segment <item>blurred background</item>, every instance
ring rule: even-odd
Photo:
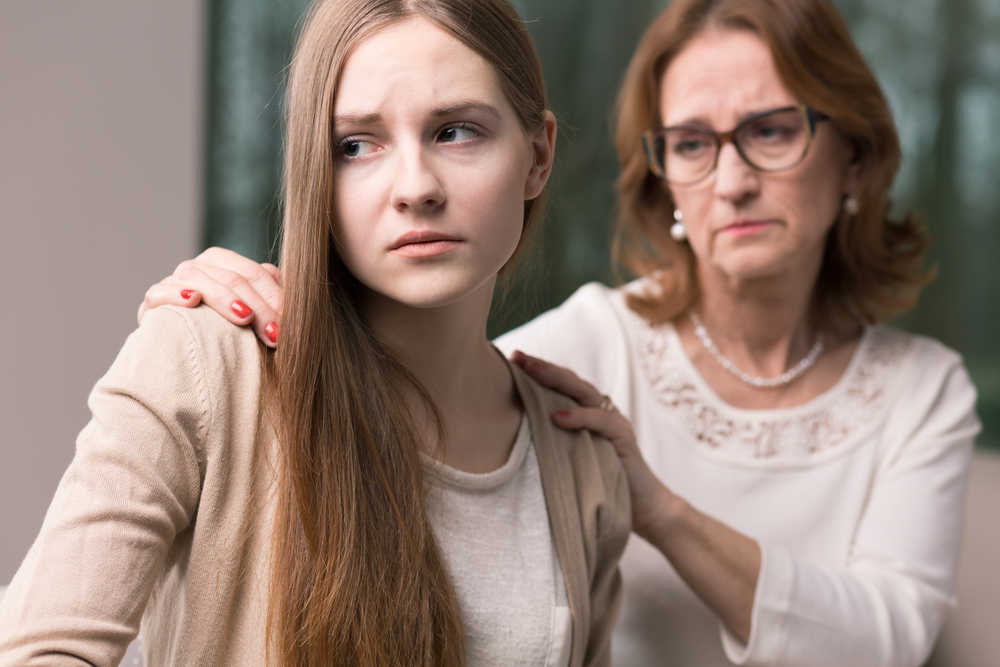
[[[72,456],[74,436],[87,421],[86,396],[133,327],[144,289],[206,246],[222,245],[259,259],[275,258],[283,76],[306,0],[173,0],[168,2],[34,0],[0,3],[0,226],[0,308],[5,355],[0,370],[0,585],[10,580],[38,529],[59,477]],[[979,412],[985,425],[979,457],[995,463],[1000,439],[1000,0],[834,0],[884,87],[896,116],[905,158],[894,189],[895,207],[917,209],[931,230],[937,279],[926,289],[918,306],[893,324],[937,338],[961,352],[980,392]],[[608,252],[616,163],[610,137],[611,109],[620,78],[641,32],[666,0],[515,0],[535,37],[545,68],[552,107],[560,121],[559,151],[540,250],[520,267],[509,297],[491,318],[490,334],[497,334],[560,302],[585,281],[616,281]],[[1000,628],[999,602],[984,616],[951,622],[943,643],[961,644]],[[967,546],[964,560],[1000,558],[996,536]],[[979,484],[975,502],[1000,507],[1000,490]],[[985,590],[1000,601],[1000,588],[994,576]]]
[[[981,444],[1000,448],[1000,131],[1000,0],[835,0],[887,93],[899,127],[905,159],[893,193],[897,210],[913,208],[924,217],[935,241],[930,260],[940,273],[925,291],[918,307],[894,324],[932,336],[963,353],[980,393],[979,412],[987,426]],[[524,266],[510,296],[492,317],[491,333],[498,334],[559,303],[585,281],[615,281],[608,248],[614,204],[612,186],[617,167],[610,134],[611,111],[621,76],[642,30],[667,2],[656,0],[515,0],[535,37],[544,66],[552,106],[560,121],[560,142],[541,252]],[[214,0],[210,6],[203,244],[225,246],[262,260],[272,256],[280,213],[277,204],[283,72],[291,52],[296,25],[308,0]]]

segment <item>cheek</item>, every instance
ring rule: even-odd
[[[491,168],[475,170],[476,174],[459,186],[465,194],[461,206],[465,215],[480,221],[477,225],[486,240],[492,256],[501,266],[510,258],[520,239],[523,228],[525,173],[519,168],[520,162],[515,156],[491,163]]]
[[[815,231],[816,235],[824,235],[837,219],[841,209],[851,152],[845,141],[836,136],[827,133],[818,137],[805,161],[801,166],[802,170],[786,183],[788,197],[794,201],[803,225]]]
[[[840,180],[834,170],[823,164],[822,168],[811,170],[803,174],[803,178],[784,184],[784,197],[791,205],[789,213],[797,218],[803,234],[814,237],[824,236],[837,218],[841,205]]]
[[[355,276],[361,278],[360,273],[364,274],[365,260],[365,250],[373,248],[379,243],[375,236],[376,224],[380,209],[377,193],[373,192],[372,184],[361,181],[346,179],[338,179],[335,192],[336,202],[332,227],[339,254],[347,267]]]

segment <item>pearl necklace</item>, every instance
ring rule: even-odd
[[[720,352],[697,314],[692,309],[688,314],[693,325],[695,334],[703,346],[718,363],[733,376],[747,384],[759,388],[775,388],[789,384],[813,366],[824,350],[825,346],[822,333],[817,333],[816,341],[806,356],[784,373],[776,377],[766,378],[751,375],[741,370],[730,360]]]

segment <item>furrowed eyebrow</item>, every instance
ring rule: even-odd
[[[762,109],[745,113],[740,116],[738,121],[737,126],[755,117],[765,115],[777,111],[792,108],[792,106],[786,105],[767,108]],[[712,129],[705,118],[701,117],[694,117],[669,127],[685,127],[694,126],[703,127],[707,129]]]
[[[477,102],[467,102],[437,109],[432,112],[432,116],[439,117],[448,116],[467,111],[479,111],[484,112],[499,119],[501,115],[498,109],[494,106],[489,104]]]
[[[435,109],[430,114],[435,117],[445,117],[469,111],[479,111],[499,119],[501,115],[498,109],[494,106],[486,103],[476,102],[466,102]],[[383,116],[378,112],[366,114],[347,114],[335,116],[333,120],[335,127],[346,125],[358,125],[363,126],[377,124],[383,122]]]
[[[333,120],[334,127],[345,125],[369,125],[376,124],[382,121],[382,116],[378,113],[371,113],[369,114],[348,114],[335,116]]]

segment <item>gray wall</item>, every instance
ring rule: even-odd
[[[202,0],[139,2],[132,0],[34,0],[0,2],[0,327],[0,585],[9,582],[34,538],[61,474],[72,457],[75,436],[89,418],[85,400],[93,384],[107,369],[128,333],[135,328],[135,313],[147,286],[170,272],[178,261],[195,253],[198,240],[203,13]]]

